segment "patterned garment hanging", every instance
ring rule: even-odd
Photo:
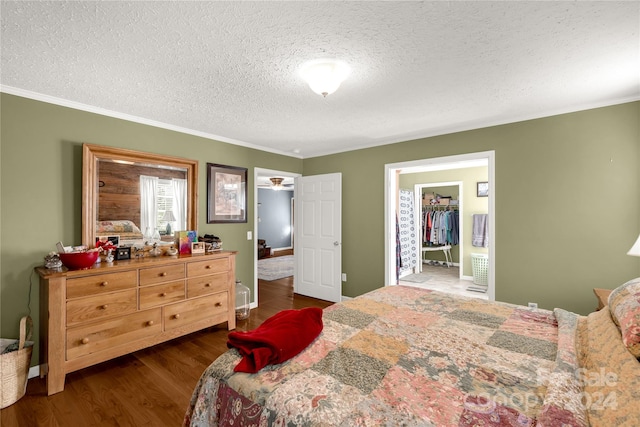
[[[398,215],[396,212],[396,282],[399,282],[400,272],[402,268],[402,260],[401,256],[402,252],[401,249],[400,236],[400,232]]]
[[[418,241],[418,235],[419,231],[416,229],[414,209],[414,195],[412,191],[400,189],[399,194],[399,205],[398,220],[400,240],[401,256],[401,272],[418,267],[419,254],[417,254],[415,249]]]

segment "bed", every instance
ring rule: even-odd
[[[139,240],[143,240],[143,234],[137,225],[133,222],[129,220],[111,220],[107,221],[96,221],[96,236],[119,236],[120,241]]]
[[[183,422],[184,426],[374,426],[640,426],[640,420],[640,347],[638,323],[640,319],[640,278],[614,291],[609,300],[611,306],[586,316],[580,316],[561,309],[550,311],[453,295],[404,286],[386,287],[325,308],[322,315],[323,329],[319,336],[303,351],[281,364],[267,366],[253,374],[233,371],[242,358],[236,347],[217,358],[205,371],[196,386]]]

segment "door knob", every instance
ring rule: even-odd
[[[338,241],[334,241],[333,245],[335,246],[339,246],[340,243]]]

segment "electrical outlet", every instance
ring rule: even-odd
[[[341,278],[342,281],[345,282],[347,281],[347,277],[346,273],[342,273]]]
[[[533,302],[529,302],[528,305],[529,308],[532,308],[537,309],[538,308],[538,304]]]

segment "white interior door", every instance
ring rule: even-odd
[[[294,281],[294,291],[300,294],[328,301],[337,302],[341,300],[341,249],[342,245],[341,236],[341,173],[299,177],[295,179],[294,197],[296,201],[295,220],[296,227]]]

